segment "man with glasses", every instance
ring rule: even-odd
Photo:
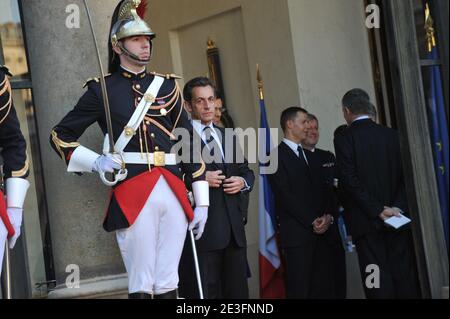
[[[246,249],[247,245],[245,232],[246,216],[242,210],[241,195],[250,192],[253,186],[255,177],[246,160],[242,157],[242,161],[239,160],[236,153],[240,151],[236,136],[227,136],[224,129],[213,124],[216,104],[215,86],[209,79],[201,77],[190,81],[185,85],[184,92],[185,106],[192,115],[194,132],[201,142],[202,155],[206,163],[206,179],[209,185],[210,204],[208,218],[203,237],[197,243],[199,261],[204,293],[205,297],[209,299],[248,299],[247,266]],[[195,286],[192,281],[193,274],[186,270],[192,263],[189,254],[190,246],[185,246],[184,256],[181,265],[181,286]],[[196,297],[191,288],[183,297],[192,298]],[[227,138],[233,138],[233,141],[226,141]]]
[[[334,198],[334,216],[330,216],[332,220],[340,218],[338,211],[338,198],[337,187],[338,180],[336,166],[336,160],[333,153],[317,148],[320,137],[319,122],[318,118],[312,114],[308,114],[307,117],[309,123],[309,127],[305,138],[302,143],[305,152],[309,158],[313,159],[317,162],[326,186],[329,189],[335,194]],[[331,225],[327,235],[328,235],[330,250],[332,253],[332,258],[334,273],[334,277],[336,284],[334,285],[335,293],[335,298],[342,299],[346,299],[346,271],[345,252],[342,245],[342,241],[339,235],[338,228],[338,223],[337,222]]]

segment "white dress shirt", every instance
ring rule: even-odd
[[[364,116],[361,116],[355,119],[352,123],[352,124],[358,121],[369,119],[371,118],[367,115],[362,115]]]
[[[192,123],[194,129],[201,138],[208,148],[209,150],[209,144],[208,146],[205,132],[205,128],[209,127],[211,130],[211,135],[214,139],[216,143],[220,146],[220,150],[222,155],[222,158],[225,158],[224,155],[222,143],[212,122],[208,125],[203,125],[200,121],[196,120],[193,120]]]
[[[211,130],[211,135],[220,147],[220,148],[223,160],[225,158],[222,145],[221,140],[218,135],[216,130],[214,126],[212,121],[209,125],[203,125],[200,121],[196,120],[193,120],[192,123],[194,129],[201,138],[208,148],[209,150],[209,147],[207,143],[205,131],[204,132],[205,128],[209,127]],[[239,177],[243,180],[245,187],[240,191],[243,192],[250,190],[250,187],[247,182],[243,177],[237,176]]]
[[[298,144],[284,137],[283,142],[292,149],[297,156],[298,157],[300,157],[299,151],[298,149],[299,145],[302,149],[302,155],[308,165],[309,165],[309,163],[305,153],[304,152],[303,148],[301,144]]]

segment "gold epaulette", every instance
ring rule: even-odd
[[[182,79],[182,77],[172,73],[173,74],[162,74],[155,72],[151,72],[149,73],[155,76],[159,76],[168,79],[166,80],[173,79]]]
[[[10,73],[8,68],[4,65],[0,65],[0,71],[1,69],[4,73],[10,77],[13,75]]]
[[[85,88],[90,82],[94,81],[98,83],[99,83],[99,78],[97,77],[93,77],[95,78],[90,78],[83,84],[83,88]]]
[[[100,81],[100,78],[98,77],[92,77],[94,78],[90,78],[83,84],[83,88],[85,88],[90,82],[95,81],[97,83],[101,82]],[[106,77],[105,78],[111,75],[112,74],[108,74],[104,76]]]

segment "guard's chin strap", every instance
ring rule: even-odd
[[[151,42],[151,51],[150,56],[148,59],[144,60],[141,59],[136,55],[132,53],[128,50],[125,47],[122,43],[122,42],[118,41],[120,42],[116,45],[120,48],[123,53],[124,54],[136,62],[143,65],[147,65],[150,62],[153,50],[153,46]]]

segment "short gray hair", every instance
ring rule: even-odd
[[[370,101],[370,98],[367,92],[361,89],[354,89],[347,92],[344,96],[342,100],[342,105],[350,110],[352,114],[357,115],[365,115],[372,114],[374,106]]]

